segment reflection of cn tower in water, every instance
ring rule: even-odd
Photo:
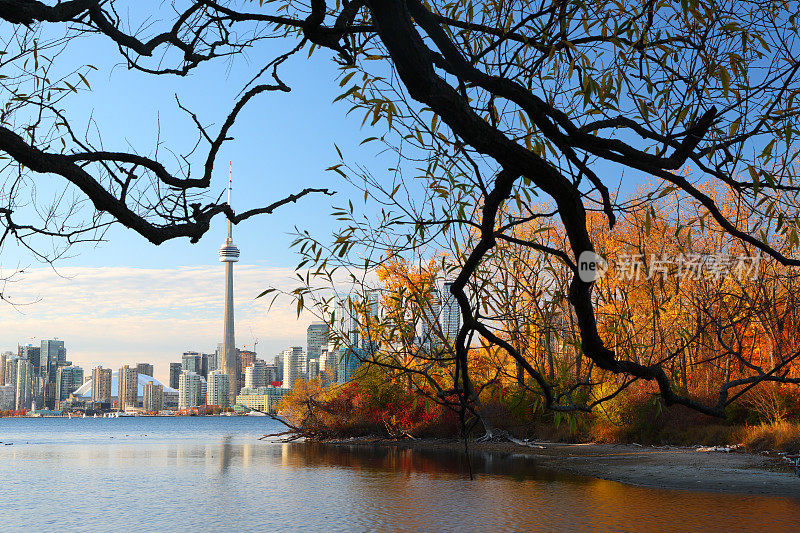
[[[228,376],[230,397],[230,405],[233,406],[238,392],[238,367],[236,359],[234,328],[233,281],[233,264],[239,260],[240,250],[233,244],[232,235],[232,225],[229,218],[227,224],[227,238],[219,250],[219,261],[225,263],[225,304],[224,319],[222,372]],[[228,205],[231,205],[231,170],[229,166]]]

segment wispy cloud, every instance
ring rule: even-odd
[[[166,377],[169,362],[180,360],[180,354],[187,350],[211,352],[221,339],[224,296],[224,277],[221,265],[154,269],[118,267],[80,268],[63,268],[57,273],[45,268],[28,270],[14,286],[12,296],[18,302],[37,301],[16,309],[0,302],[0,351],[15,350],[17,343],[37,342],[41,339],[58,338],[65,340],[69,359],[87,370],[97,364],[114,367],[127,363],[148,362],[155,364],[157,377]],[[268,312],[269,299],[254,299],[266,287],[292,288],[294,284],[292,269],[247,265],[235,265],[235,296],[237,345],[241,347],[259,339],[258,350],[260,357],[271,359],[277,351],[291,345],[304,345],[306,328],[313,317],[302,315],[298,321],[293,305],[276,303]]]

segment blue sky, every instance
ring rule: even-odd
[[[169,361],[179,360],[182,350],[212,351],[222,330],[222,266],[217,261],[217,250],[224,238],[225,224],[221,217],[201,241],[193,246],[185,238],[156,247],[120,225],[110,229],[105,243],[73,247],[70,256],[55,263],[56,273],[10,242],[2,251],[0,265],[6,272],[20,264],[30,271],[5,290],[8,295],[28,304],[18,308],[0,307],[0,351],[14,350],[17,344],[55,337],[65,340],[71,360],[86,367],[99,363],[112,366],[146,360],[156,363],[156,374],[165,377]],[[267,359],[289,344],[305,345],[305,328],[313,317],[294,318],[292,309],[277,307],[267,314],[265,303],[252,298],[268,285],[291,286],[291,271],[298,259],[289,249],[292,227],[298,225],[324,236],[333,228],[328,216],[332,204],[344,205],[353,193],[335,174],[324,170],[338,161],[334,141],[344,154],[381,169],[373,150],[358,144],[373,132],[361,128],[361,116],[346,116],[348,103],[331,103],[339,93],[335,67],[326,51],[315,53],[311,60],[303,50],[283,66],[280,77],[293,89],[290,93],[267,93],[249,103],[230,133],[236,139],[225,144],[217,159],[212,188],[221,192],[227,184],[228,159],[233,161],[234,207],[239,211],[268,204],[304,187],[327,187],[338,191],[337,197],[307,197],[272,214],[251,219],[235,227],[235,240],[242,252],[236,286],[239,326],[237,340],[240,346],[259,338],[259,354]],[[99,68],[88,76],[92,89],[71,97],[65,105],[77,129],[84,128],[90,116],[97,122],[106,149],[152,154],[159,125],[163,147],[179,152],[195,144],[196,131],[188,116],[178,109],[173,94],[215,132],[225,118],[242,86],[267,58],[286,49],[287,41],[270,42],[231,63],[220,61],[202,66],[185,78],[146,75],[123,67],[116,49],[103,39],[84,38],[74,41],[58,60],[63,68],[90,63]],[[61,181],[37,177],[38,194],[52,194]]]

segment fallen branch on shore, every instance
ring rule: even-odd
[[[544,446],[531,443],[525,440],[519,439],[510,434],[508,431],[502,430],[494,430],[491,434],[487,434],[477,439],[477,442],[481,443],[486,442],[510,442],[522,446],[540,449],[546,449]]]

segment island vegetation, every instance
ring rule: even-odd
[[[592,409],[550,410],[520,364],[505,351],[486,343],[469,350],[470,378],[478,393],[471,432],[515,438],[579,442],[728,445],[745,444],[748,449],[795,452],[800,446],[800,359],[779,354],[798,354],[800,323],[798,272],[771,259],[736,266],[749,272],[698,272],[694,276],[680,275],[675,264],[657,272],[649,257],[689,257],[724,252],[731,258],[741,255],[737,241],[729,238],[712,223],[683,238],[675,231],[679,220],[699,216],[682,208],[679,196],[674,191],[648,206],[629,210],[610,232],[596,213],[591,227],[597,248],[612,266],[595,285],[599,333],[641,364],[657,358],[675,378],[681,393],[711,404],[724,390],[735,389],[720,418],[683,406],[667,406],[656,385],[599,369],[581,352],[578,332],[566,299],[558,291],[569,285],[570,272],[554,258],[538,256],[513,241],[497,246],[482,281],[493,288],[482,314],[496,317],[498,336],[515,347],[558,393],[569,395],[573,405],[595,404]],[[354,302],[360,336],[377,347],[371,352],[348,346],[349,332],[339,328],[340,339],[350,357],[362,357],[363,363],[350,383],[332,386],[327,377],[299,383],[280,409],[303,436],[321,440],[375,435],[386,438],[457,437],[464,434],[451,392],[455,378],[452,343],[433,316],[440,303],[435,290],[448,270],[449,258],[414,263],[394,256],[377,268],[383,316],[373,317],[368,306]],[[549,247],[564,241],[564,233],[537,222],[521,225],[516,231]],[[760,386],[734,389],[762,366],[775,367],[782,363],[778,380],[765,376]],[[420,346],[418,334],[425,329],[436,339],[427,346]],[[718,201],[726,213],[736,212],[738,207],[725,198]],[[632,273],[624,257],[642,258]],[[762,222],[750,219],[747,224],[757,226]]]

